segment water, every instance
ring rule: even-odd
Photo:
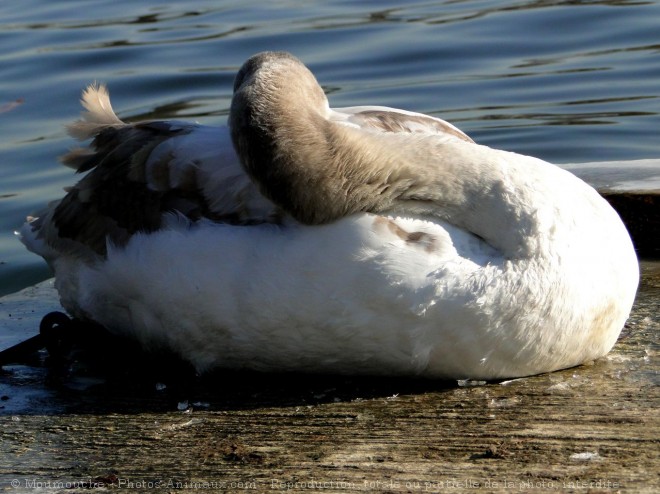
[[[310,66],[328,93],[332,105],[381,104],[443,116],[483,144],[530,154],[558,163],[660,157],[660,116],[660,1],[561,1],[543,0],[402,2],[398,1],[279,1],[267,2],[225,1],[155,2],[70,0],[66,1],[27,0],[0,3],[0,294],[11,292],[50,276],[42,260],[26,252],[12,233],[28,215],[62,194],[62,188],[76,180],[70,170],[57,165],[56,158],[74,144],[62,128],[80,112],[77,102],[82,87],[95,80],[108,83],[118,115],[131,120],[146,118],[187,118],[210,124],[225,123],[234,73],[247,57],[266,48],[292,51]]]

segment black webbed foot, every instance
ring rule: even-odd
[[[32,363],[37,352],[45,348],[53,359],[62,359],[72,347],[80,330],[81,322],[71,319],[65,314],[61,312],[52,312],[44,316],[40,324],[40,333],[0,352],[0,367],[12,364]]]

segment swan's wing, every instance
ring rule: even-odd
[[[329,120],[345,125],[366,130],[387,133],[416,133],[451,136],[467,142],[474,142],[471,138],[455,126],[441,119],[427,115],[403,110],[380,106],[355,106],[357,107],[336,108],[329,111]]]
[[[107,240],[122,245],[137,231],[151,232],[161,228],[169,214],[174,213],[195,221],[203,218],[235,224],[278,221],[279,213],[275,206],[263,197],[243,171],[235,154],[226,128],[215,128],[174,121],[162,121],[127,124],[118,119],[112,110],[105,87],[90,86],[83,95],[84,112],[81,120],[68,127],[71,135],[80,139],[93,138],[89,147],[76,149],[63,156],[62,162],[80,172],[88,172],[77,184],[69,189],[66,196],[30,224],[44,242],[56,250],[67,242],[80,244],[98,254],[105,255]]]

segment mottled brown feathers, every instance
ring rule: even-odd
[[[438,247],[438,240],[434,235],[420,231],[415,231],[411,232],[404,229],[393,220],[389,218],[381,216],[375,216],[373,221],[374,229],[377,231],[384,228],[398,237],[408,245],[421,247],[425,252],[430,253],[434,252]]]
[[[133,126],[125,126],[118,128],[103,128],[95,138],[88,151],[70,153],[63,158],[69,165],[76,163],[78,172],[90,172],[78,182],[62,200],[53,213],[53,221],[58,230],[59,236],[71,239],[86,245],[99,254],[105,254],[107,240],[122,245],[133,234],[140,231],[149,232],[160,228],[163,212],[176,210],[192,217],[200,217],[203,199],[194,186],[188,189],[155,188],[148,181],[145,170],[145,164],[151,152],[156,146],[181,131],[159,123],[155,125],[147,123]]]
[[[418,124],[420,128],[434,128],[440,133],[448,134],[470,143],[474,142],[471,138],[461,131],[448,123],[441,120],[423,115],[410,115],[403,113],[395,113],[391,111],[371,110],[367,110],[355,114],[353,118],[360,118],[367,125],[381,130],[385,132],[409,132],[414,133],[415,124]]]

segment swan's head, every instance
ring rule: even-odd
[[[239,70],[234,81],[234,96],[232,102],[230,120],[240,119],[245,116],[246,111],[286,113],[292,111],[302,111],[309,109],[322,113],[328,109],[328,102],[323,90],[310,70],[297,58],[286,52],[261,52],[249,58]]]
[[[304,207],[301,195],[312,195],[307,177],[314,164],[326,165],[328,161],[318,145],[329,107],[327,98],[311,71],[297,58],[286,52],[264,52],[253,56],[246,61],[238,72],[235,81],[229,121],[232,141],[244,169],[258,185],[262,193],[286,211],[298,217],[294,212]],[[324,177],[323,173],[316,173],[317,178]]]

